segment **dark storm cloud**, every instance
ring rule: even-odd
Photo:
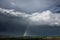
[[[3,34],[12,34],[10,33],[14,34],[18,34],[23,35],[23,34],[25,31],[27,24],[26,19],[24,19],[21,17],[11,16],[11,15],[4,12],[4,14],[0,12],[0,35],[2,33]],[[5,33],[3,33],[3,32],[4,32]]]
[[[20,18],[20,19],[19,18],[13,18],[14,19],[11,18],[6,16],[2,16],[2,15],[0,15],[0,34],[2,32],[8,33],[9,35],[11,32],[12,34],[16,34],[17,33],[17,34],[21,34],[21,35],[23,34],[26,28],[27,25],[26,25],[27,23],[26,24],[25,23],[22,23],[26,21],[23,21],[23,19]],[[23,22],[20,21],[23,21]],[[21,19],[21,20],[20,20]]]
[[[45,32],[44,36],[46,34],[47,30],[50,30],[50,28],[49,28],[51,26],[53,27],[55,24],[56,26],[60,26],[60,13],[59,14],[51,12],[50,10],[44,11],[43,12],[38,12],[38,11],[41,11],[42,10],[50,9],[50,7],[54,7],[55,8],[55,5],[59,4],[59,0],[53,0],[53,1],[52,0],[45,0],[45,1],[41,1],[41,0],[25,0],[25,1],[24,0],[18,0],[18,1],[17,0],[2,0],[0,1],[0,35],[1,33],[6,34],[7,33],[7,34],[20,34],[20,35],[23,35],[24,34],[24,35],[40,35],[40,34],[42,35],[41,33],[43,32],[44,33]],[[58,31],[60,30],[57,28],[57,29],[54,29],[54,28],[51,29],[53,30],[52,33],[53,33],[53,31],[57,32],[57,34],[60,32],[57,32]],[[46,27],[45,26],[41,26],[41,25],[50,25],[50,26]],[[28,13],[32,13],[32,14],[28,14]],[[51,33],[50,31],[48,32]],[[19,13],[18,11],[20,11]],[[23,11],[24,13],[22,13]],[[32,12],[34,12],[33,14]],[[42,30],[41,32],[40,30]],[[27,26],[27,29],[26,29]],[[43,28],[46,28],[46,29]],[[35,12],[37,12],[35,13]],[[46,8],[46,9],[45,8]],[[13,9],[13,10],[12,9]],[[15,10],[15,11],[14,11]],[[28,12],[28,13],[27,13]],[[31,22],[31,23],[30,22]],[[30,23],[30,24],[29,24]],[[42,28],[41,27],[42,27]],[[41,29],[40,28],[41,28]],[[48,29],[47,28],[48,28]],[[44,29],[44,30],[43,29]],[[54,30],[53,30],[54,29]],[[57,29],[58,29],[58,30]],[[45,30],[45,31],[44,30]],[[56,31],[57,30],[57,31]],[[3,33],[4,32],[4,33]]]
[[[0,8],[0,24],[1,24],[1,28],[3,28],[3,29],[1,29],[2,31],[1,32],[17,33],[17,34],[21,33],[23,35],[24,34],[24,35],[30,35],[31,34],[31,35],[34,34],[35,32],[33,32],[31,30],[33,30],[33,29],[31,29],[32,27],[31,26],[33,26],[33,27],[36,26],[38,28],[38,26],[35,25],[40,25],[41,26],[41,25],[50,25],[50,26],[53,26],[56,25],[56,26],[60,26],[60,13],[58,14],[57,13],[54,13],[48,10],[47,11],[43,11],[43,12],[39,13],[40,12],[32,13],[32,14],[22,13],[22,12],[18,12],[11,9],[11,10],[9,9]],[[37,29],[35,31],[38,31]],[[30,30],[30,33],[29,33]],[[26,31],[28,31],[26,32]],[[43,26],[42,26],[43,27]],[[49,26],[48,26],[49,27]],[[30,27],[31,27],[31,28]],[[27,29],[26,29],[27,28]],[[35,29],[35,28],[34,28]],[[31,29],[31,30],[30,29]],[[32,34],[31,33],[32,33]]]
[[[55,26],[43,25],[38,25],[36,26],[29,26],[29,27],[25,33],[24,35],[27,36],[60,36],[60,31],[59,33],[60,29],[60,26]]]
[[[50,9],[52,12],[56,13],[60,13],[60,4],[59,4],[55,6]]]

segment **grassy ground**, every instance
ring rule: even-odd
[[[18,38],[14,37],[10,38],[6,37],[7,38],[0,38],[0,40],[60,40],[60,37],[16,37]]]

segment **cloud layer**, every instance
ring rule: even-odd
[[[3,22],[3,25],[5,23],[6,25],[8,24],[8,27],[4,27],[4,31],[5,29],[8,30],[9,33],[11,31],[14,32],[18,34],[20,32],[20,34],[25,36],[30,35],[35,33],[36,36],[36,33],[38,34],[39,31],[37,30],[39,26],[41,26],[40,28],[42,27],[45,27],[41,25],[50,25],[47,27],[52,26],[53,27],[55,24],[56,26],[60,26],[60,13],[54,13],[49,10],[46,11],[43,11],[43,12],[36,12],[37,13],[27,14],[27,13],[18,12],[13,9],[4,9],[4,8],[0,8],[0,14],[2,14],[8,17],[8,18],[5,18],[5,17],[2,18],[2,16],[0,17],[0,23]],[[35,31],[34,33],[31,31],[34,28],[34,30],[33,31]],[[36,29],[36,26],[37,26],[37,29]],[[9,17],[11,17],[10,19]],[[41,30],[41,29],[38,29]],[[17,24],[15,25],[15,24]],[[11,26],[11,25],[13,25]],[[25,25],[23,26],[23,25]],[[38,25],[40,25],[38,26]],[[33,26],[35,26],[33,27]],[[6,23],[7,23],[7,24]],[[8,24],[9,23],[9,24]],[[9,26],[10,25],[10,26]],[[13,27],[12,27],[13,26]],[[18,26],[18,27],[17,26]],[[7,29],[8,28],[8,29]],[[36,30],[35,29],[36,29]],[[48,30],[48,29],[47,29]],[[24,31],[25,30],[25,31]],[[37,32],[36,32],[37,31]],[[36,33],[35,32],[36,32]]]
[[[53,6],[58,4],[59,2],[60,4],[59,0],[8,0],[11,5],[11,6],[15,6],[19,7],[22,11],[29,13],[40,12],[48,9]]]
[[[4,9],[0,8],[0,12],[4,14],[5,15],[10,14],[7,16],[12,16],[21,17],[25,19],[29,21],[27,22],[33,23],[30,25],[34,24],[32,25],[60,25],[60,13],[53,13],[50,11],[49,10],[41,12],[41,13],[36,12],[36,13],[29,14],[25,13],[17,12],[14,10]],[[26,18],[27,18],[28,19],[26,19]]]

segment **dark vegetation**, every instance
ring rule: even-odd
[[[23,37],[0,37],[0,40],[60,40],[60,37],[34,37],[36,36],[32,37],[27,36]]]

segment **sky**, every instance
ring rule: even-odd
[[[60,31],[59,33],[60,29],[60,0],[0,0],[0,35],[14,35],[27,36],[60,36]]]

